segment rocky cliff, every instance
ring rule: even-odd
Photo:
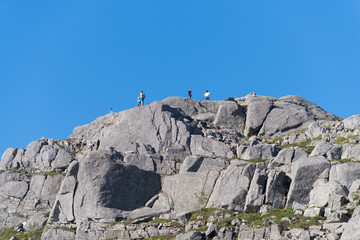
[[[43,239],[141,239],[145,238],[188,239],[360,239],[360,232],[355,226],[359,226],[360,176],[360,114],[343,120],[298,96],[288,96],[277,98],[249,95],[241,98],[229,98],[223,101],[204,101],[175,97],[170,97],[162,101],[116,113],[107,114],[86,125],[76,127],[67,140],[42,139],[30,143],[26,149],[9,148],[4,152],[0,164],[0,233],[25,238],[31,235]]]

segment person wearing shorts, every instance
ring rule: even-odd
[[[144,94],[142,90],[140,94],[139,93],[138,102],[138,106],[143,105],[144,105],[145,94]]]

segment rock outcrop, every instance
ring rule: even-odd
[[[138,239],[169,235],[182,239],[237,239],[285,239],[350,239],[358,234],[353,226],[358,224],[358,208],[352,213],[360,201],[360,135],[359,115],[343,120],[298,96],[288,96],[277,99],[270,97],[249,95],[241,98],[230,98],[224,101],[204,101],[175,97],[170,97],[162,101],[116,113],[107,114],[86,125],[76,127],[67,140],[42,139],[30,143],[26,149],[9,148],[4,152],[0,164],[0,229],[13,228],[20,234],[44,229],[41,239]],[[316,224],[304,230],[293,223],[299,221]]]

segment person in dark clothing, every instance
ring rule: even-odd
[[[191,98],[192,96],[192,91],[193,90],[189,89],[188,94],[188,98]]]

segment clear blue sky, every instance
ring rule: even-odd
[[[109,112],[111,106],[115,112],[134,107],[141,89],[147,94],[146,103],[161,100],[169,96],[186,96],[189,88],[193,88],[193,98],[202,99],[206,88],[212,93],[212,100],[222,100],[228,97],[242,97],[255,90],[257,94],[279,97],[287,95],[299,95],[317,104],[326,110],[344,118],[360,113],[359,100],[360,82],[360,0],[240,0],[215,1],[207,0],[137,0],[75,1],[71,0],[55,1],[23,1],[5,0],[0,2],[0,111],[0,156],[7,147],[24,148],[31,141],[38,140],[42,137],[62,139],[71,134],[74,127],[88,123],[96,118]]]

